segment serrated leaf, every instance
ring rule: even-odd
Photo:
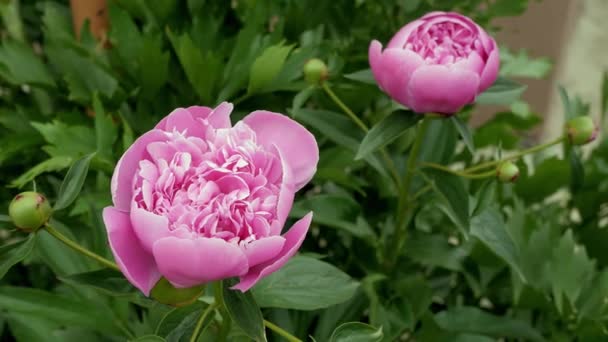
[[[293,258],[278,271],[264,278],[257,283],[252,290],[254,297],[261,307],[286,308],[300,310],[314,310],[324,308],[347,301],[352,297],[359,286],[359,283],[337,268],[325,262],[307,256],[298,256]]]
[[[257,342],[261,342],[266,341],[266,337],[262,314],[250,290],[244,293],[239,290],[231,290],[232,282],[224,281],[222,289],[225,307],[234,322],[251,338]]]
[[[356,160],[362,159],[366,157],[377,150],[390,143],[406,132],[410,128],[414,126],[422,117],[411,112],[399,111],[394,111],[370,129],[361,142],[356,155]]]
[[[500,69],[500,75],[507,77],[525,77],[537,79],[545,77],[551,69],[552,65],[551,61],[547,58],[531,58],[524,49],[520,50],[516,53],[512,53],[509,49],[501,48],[500,53],[501,64]]]
[[[475,149],[471,132],[469,127],[466,122],[463,122],[459,117],[455,116],[451,116],[449,121],[451,121],[462,138],[467,148],[472,155],[475,153]]]
[[[293,48],[293,45],[286,46],[282,43],[268,47],[264,50],[260,56],[256,58],[251,67],[247,94],[253,94],[258,92],[271,84],[281,71],[289,54]]]
[[[383,337],[382,327],[376,328],[368,324],[357,322],[350,322],[342,324],[336,328],[330,338],[330,342],[374,342],[381,341]]]
[[[79,194],[85,181],[88,171],[90,162],[95,155],[94,153],[85,156],[75,161],[68,171],[60,187],[55,204],[53,208],[55,211],[63,209],[69,206],[76,198]]]
[[[518,83],[500,76],[499,77],[494,84],[476,98],[475,102],[479,104],[504,105],[510,105],[519,99],[521,95],[525,90],[527,86]]]
[[[0,247],[0,279],[4,277],[11,267],[20,262],[30,255],[34,247],[36,234],[30,234],[28,237],[22,240]]]
[[[14,85],[36,85],[50,87],[56,87],[55,82],[47,68],[42,62],[38,56],[36,56],[31,48],[22,43],[11,41],[4,41],[0,48],[0,76],[8,82]]]
[[[55,120],[51,122],[45,123],[32,122],[31,125],[42,134],[44,138],[49,144],[43,147],[43,150],[53,157],[60,156],[66,156],[78,158],[85,154],[88,154],[96,151],[96,142],[95,133],[93,129],[87,126],[73,125],[69,125],[59,120]]]
[[[97,94],[94,94],[93,99],[93,108],[95,115],[95,129],[96,137],[97,155],[107,161],[112,163],[113,157],[113,145],[117,138],[117,129],[112,120],[111,116],[106,115],[104,108]]]

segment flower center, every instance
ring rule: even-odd
[[[280,160],[273,154],[266,151],[255,142],[255,135],[245,124],[213,132],[204,140],[194,137],[187,137],[179,133],[172,133],[169,141],[150,144],[148,150],[151,158],[140,162],[139,168],[134,180],[134,201],[137,207],[168,218],[169,229],[179,234],[193,234],[208,237],[215,237],[238,243],[251,241],[269,235],[270,226],[276,217],[276,207],[282,175]]]
[[[477,34],[467,27],[457,23],[448,21],[431,24],[433,25],[422,25],[415,30],[409,37],[404,48],[415,52],[425,59],[428,64],[451,64],[468,57],[474,51],[481,52],[483,51],[481,43],[478,38]]]

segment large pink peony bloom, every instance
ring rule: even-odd
[[[111,248],[118,265],[129,281],[147,296],[162,275],[176,287],[190,287],[230,277],[241,277],[235,288],[245,292],[259,280],[280,268],[297,252],[305,237],[312,219],[312,212],[296,222],[286,234],[280,235],[294,199],[294,194],[313,178],[318,160],[318,147],[313,135],[302,126],[284,115],[265,111],[255,111],[232,127],[229,118],[233,105],[223,102],[217,108],[199,107],[180,108],[173,111],[152,130],[141,136],[124,154],[117,165],[112,178],[112,195],[114,206],[105,208],[103,214]]]
[[[383,52],[381,43],[375,40],[371,44],[369,50],[369,60],[373,74],[380,87],[396,101],[418,113],[434,112],[445,114],[457,113],[465,105],[474,102],[476,96],[488,88],[497,78],[499,67],[499,51],[496,43],[484,30],[467,17],[456,13],[432,12],[404,26],[391,40]]]

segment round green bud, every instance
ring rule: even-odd
[[[307,61],[304,65],[303,70],[305,79],[309,84],[314,85],[318,85],[327,79],[329,74],[328,69],[326,65],[321,59],[314,58]]]
[[[496,175],[498,179],[502,182],[512,182],[516,181],[519,176],[519,170],[517,166],[513,162],[509,161],[505,161],[498,166],[496,170]]]
[[[572,119],[567,122],[565,127],[566,133],[568,137],[569,142],[574,145],[583,145],[595,140],[599,131],[599,127],[593,121],[591,117],[587,116],[579,116]]]
[[[30,232],[37,230],[46,223],[51,215],[52,211],[51,207],[47,199],[41,194],[34,192],[24,192],[17,195],[12,201],[9,206],[9,216],[16,227],[25,231]]]
[[[151,297],[160,303],[177,307],[186,306],[193,303],[195,301],[203,294],[206,284],[188,288],[175,288],[166,278],[162,277],[151,290]]]

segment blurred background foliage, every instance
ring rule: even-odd
[[[291,215],[296,218],[313,208],[314,225],[303,249],[311,257],[324,259],[349,275],[346,279],[301,279],[312,287],[339,285],[329,296],[348,290],[349,296],[331,307],[272,301],[273,292],[253,291],[267,318],[303,339],[309,336],[325,342],[339,323],[358,320],[383,328],[384,340],[451,341],[493,341],[498,337],[516,341],[592,341],[606,339],[608,291],[608,206],[608,142],[602,142],[581,159],[581,151],[571,148],[518,161],[523,174],[515,185],[437,177],[433,192],[423,193],[408,228],[410,232],[397,268],[388,268],[384,260],[394,232],[396,196],[386,169],[374,155],[358,161],[353,160],[363,135],[318,88],[311,87],[302,79],[302,65],[312,57],[324,59],[330,67],[330,86],[370,126],[398,109],[371,81],[366,51],[372,38],[385,42],[404,24],[432,10],[454,10],[468,15],[492,32],[500,29],[492,25],[494,17],[521,15],[529,0],[333,0],[230,0],[116,0],[108,1],[109,30],[97,38],[86,25],[75,35],[68,1],[0,1],[2,21],[0,59],[0,212],[5,213],[12,197],[23,189],[35,188],[54,200],[67,168],[77,159],[96,151],[84,187],[74,205],[55,214],[53,226],[99,254],[110,257],[100,210],[111,203],[109,181],[116,161],[133,140],[176,107],[196,105],[214,106],[225,100],[236,104],[233,122],[254,109],[265,109],[290,115],[314,131],[322,150],[317,176],[296,201]],[[178,342],[192,328],[192,312],[176,311],[144,299],[117,277],[88,278],[77,275],[100,267],[65,248],[43,231],[30,238],[15,230],[2,214],[0,236],[5,244],[16,243],[16,247],[1,249],[0,323],[2,338],[24,341],[115,341],[154,333]],[[479,102],[499,109],[496,116],[471,131],[476,157],[465,147],[466,135],[448,121],[433,121],[422,146],[421,160],[465,165],[528,145],[529,132],[541,121],[519,97],[526,87],[511,84],[484,95]],[[514,51],[502,48],[502,77],[543,78],[552,66],[546,59],[532,59],[523,51]],[[386,148],[399,169],[403,169],[415,131],[410,129]],[[563,91],[565,115],[586,115],[588,105]],[[459,115],[466,121],[478,108],[470,107]],[[416,188],[424,188],[424,177],[415,177]],[[233,328],[232,340],[245,339]],[[167,323],[167,312],[179,318]],[[214,340],[212,334],[200,340]]]

